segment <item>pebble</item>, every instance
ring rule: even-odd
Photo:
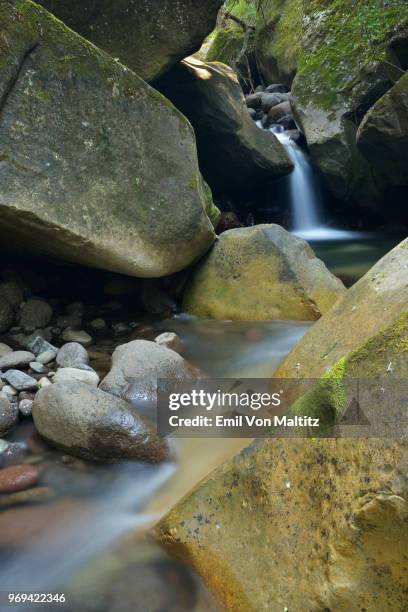
[[[0,439],[0,455],[1,455],[8,449],[9,445],[9,443],[5,440],[4,439]]]
[[[115,335],[119,335],[124,334],[129,331],[129,327],[126,323],[120,322],[112,325],[112,329]]]
[[[36,356],[38,356],[43,353],[48,351],[52,352],[56,354],[59,350],[39,334],[29,340],[27,344],[27,348]]]
[[[37,356],[36,361],[41,364],[45,365],[55,360],[58,350],[59,349],[54,349],[56,350],[47,350],[41,353]]]
[[[13,349],[6,344],[2,343],[0,343],[0,358],[4,356],[9,353],[13,352]]]
[[[18,391],[22,391],[26,390],[35,389],[38,387],[38,382],[32,377],[18,370],[11,369],[6,372],[3,377],[12,387]]]
[[[10,493],[27,489],[35,485],[38,481],[39,477],[39,470],[33,466],[27,465],[15,465],[0,470],[0,493]]]
[[[92,344],[93,340],[91,336],[87,332],[83,330],[78,330],[66,329],[63,333],[62,337],[65,342],[75,342],[85,346]]]
[[[33,400],[28,399],[24,399],[19,402],[19,403],[18,407],[21,414],[25,417],[30,417],[32,413]]]
[[[56,361],[59,366],[64,367],[76,367],[80,364],[89,364],[89,356],[87,351],[81,344],[74,342],[69,342],[61,347],[57,355]]]
[[[48,302],[40,298],[30,298],[24,303],[20,309],[19,324],[25,328],[42,328],[47,326],[50,322],[54,313]]]
[[[165,332],[156,337],[155,341],[158,345],[166,347],[182,355],[183,350],[183,346],[181,338],[176,334],[172,332]]]
[[[72,381],[76,381],[84,383],[92,386],[97,387],[100,381],[98,374],[93,370],[86,365],[86,369],[82,368],[78,368],[68,367],[59,369],[56,374],[54,378],[54,383]]]
[[[16,411],[16,402],[12,402],[6,397],[0,395],[0,435],[6,435],[10,430],[14,428],[18,421],[18,407]]]
[[[90,324],[93,329],[97,330],[101,330],[106,328],[106,324],[105,320],[101,318],[96,318],[98,319],[94,319]]]
[[[1,390],[0,395],[4,397],[12,398],[17,395],[17,391],[12,386],[8,385],[4,385]]]
[[[9,444],[6,450],[1,454],[2,467],[18,464],[22,462],[25,458],[27,453],[27,444],[20,442],[14,442]]]
[[[35,356],[32,352],[24,351],[14,351],[7,354],[0,358],[0,369],[16,368],[21,367],[27,366],[30,362],[35,360]]]
[[[49,487],[37,487],[5,495],[0,498],[0,507],[5,508],[25,503],[43,503],[51,500],[55,497],[55,493],[53,489]]]
[[[47,368],[42,364],[36,361],[32,361],[29,365],[31,369],[32,370],[37,374],[43,374],[47,372]]]
[[[38,386],[39,388],[43,388],[52,384],[48,378],[44,377],[42,377],[38,382]]]

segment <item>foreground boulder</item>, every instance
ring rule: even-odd
[[[191,564],[214,593],[222,609],[232,612],[257,612],[261,610],[336,610],[381,612],[385,610],[404,610],[408,584],[405,569],[408,538],[408,491],[403,476],[408,456],[408,443],[404,441],[389,442],[373,439],[369,442],[337,439],[331,440],[259,440],[209,475],[165,517],[157,529],[157,536],[168,551]]]
[[[380,172],[387,176],[390,182],[397,185],[408,185],[407,165],[408,151],[408,74],[405,74],[386,94],[377,101],[364,118],[357,133],[357,146],[366,159]]]
[[[154,418],[157,401],[157,382],[158,378],[180,380],[194,378],[198,375],[196,370],[192,367],[175,351],[151,341],[143,340],[136,340],[116,347],[112,357],[112,367],[110,371],[100,384],[102,390],[126,400],[142,413],[150,418]]]
[[[181,111],[192,122],[196,135],[200,167],[207,181],[216,192],[221,192],[253,188],[260,181],[265,181],[279,177],[290,172],[293,166],[283,146],[274,135],[258,129],[247,110],[244,97],[236,75],[228,66],[220,63],[206,63],[194,58],[188,58],[175,67],[166,77],[160,80],[158,87]]]
[[[352,199],[359,205],[374,206],[382,196],[383,182],[378,173],[373,172],[356,147],[355,140],[358,123],[368,108],[386,92],[401,75],[398,51],[390,50],[389,45],[395,33],[405,34],[408,21],[408,6],[405,0],[396,0],[392,5],[375,2],[371,3],[346,1],[328,4],[322,0],[300,3],[296,0],[271,0],[263,4],[259,16],[259,30],[257,36],[257,51],[263,73],[271,80],[281,78],[288,83],[294,78],[292,89],[292,100],[297,122],[305,134],[311,154],[331,192],[339,199]],[[368,32],[376,30],[376,36],[371,36]]]
[[[359,428],[358,439],[347,438],[357,432],[347,421],[329,435],[342,433],[342,439],[276,439],[257,441],[207,477],[164,518],[157,529],[157,536],[169,551],[192,564],[214,593],[223,609],[236,612],[267,610],[341,610],[360,611],[405,610],[408,585],[406,549],[408,545],[408,486],[406,475],[408,456],[408,419],[406,403],[406,378],[408,374],[407,245],[407,240],[379,264],[305,335],[288,360],[293,368],[281,367],[275,375],[302,378],[325,376],[314,388],[296,402],[292,409],[299,414],[312,414],[325,418],[332,410],[341,408],[340,416],[346,416],[347,404],[341,405],[339,394],[343,380],[360,379],[359,399],[364,416],[375,417],[385,402],[401,418],[392,423],[395,435],[390,438],[381,426],[376,437],[365,439],[364,429]],[[362,390],[365,379],[372,379]],[[403,393],[392,393],[398,387]]]
[[[160,277],[184,268],[206,251],[215,236],[207,213],[213,206],[209,191],[203,182],[198,169],[193,132],[187,121],[160,95],[129,70],[72,32],[43,9],[26,0],[1,3],[0,25],[4,42],[0,50],[0,94],[2,101],[0,140],[3,161],[0,166],[1,235],[11,245],[42,252],[75,262],[136,276]],[[167,135],[163,139],[163,125]]]
[[[199,265],[185,291],[183,306],[186,311],[199,316],[221,319],[259,320],[285,319],[302,320],[316,320],[334,304],[344,294],[345,289],[341,282],[330,273],[321,260],[317,259],[307,242],[290,234],[278,225],[260,225],[252,227],[226,231],[221,235],[208,255]]]
[[[41,389],[35,397],[32,414],[37,430],[49,443],[73,455],[96,461],[110,461],[132,459],[138,459],[155,463],[168,459],[168,450],[166,442],[158,437],[152,428],[124,401],[89,385],[76,382],[60,382]]]
[[[183,0],[176,2],[169,0],[139,0],[135,3],[131,0],[123,0],[112,2],[108,0],[97,1],[93,0],[40,0],[40,4],[53,13],[71,28],[128,66],[148,82],[155,79],[180,60],[198,50],[206,37],[214,28],[218,11],[222,4],[222,0],[202,0],[198,3],[191,0]]]

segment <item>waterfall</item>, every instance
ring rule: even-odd
[[[294,234],[310,241],[331,240],[344,240],[364,236],[359,232],[332,228],[325,225],[324,212],[324,201],[319,178],[306,152],[302,150],[290,136],[290,132],[284,131],[282,126],[274,125],[269,129],[285,147],[294,165],[294,170],[286,177],[282,179],[285,183],[286,202],[287,208],[292,214],[292,226],[290,231]],[[257,122],[258,127],[262,127],[261,122]]]

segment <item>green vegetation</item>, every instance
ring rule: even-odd
[[[388,47],[389,40],[396,30],[408,24],[408,4],[403,0],[391,0],[386,3],[381,0],[334,0],[329,6],[321,0],[311,0],[304,11],[303,20],[311,36],[315,35],[314,43],[306,48],[299,66],[298,72],[302,77],[301,96],[303,100],[314,99],[324,108],[329,109],[336,103],[336,99],[340,96],[352,102],[353,88],[361,78],[361,68],[377,62],[391,62]],[[316,37],[313,24],[318,24],[320,37]]]

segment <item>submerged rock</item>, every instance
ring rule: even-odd
[[[397,185],[408,185],[407,163],[408,153],[408,74],[405,74],[387,93],[378,100],[365,116],[357,131],[357,146],[366,159],[380,172],[387,176],[390,182]]]
[[[221,319],[256,320],[290,319],[297,320],[315,320],[331,308],[344,293],[345,289],[341,282],[328,271],[323,262],[316,258],[310,246],[303,240],[290,234],[278,225],[259,225],[254,227],[230,230],[221,235],[210,252],[195,271],[185,291],[183,302],[183,306],[186,311],[199,316]]]
[[[40,0],[39,3],[53,13],[70,27],[132,69],[146,81],[151,81],[155,79],[180,60],[198,50],[206,37],[214,28],[218,11],[222,4],[222,0],[201,0],[197,3],[193,0],[136,0],[122,0],[118,2],[87,0]]]
[[[165,461],[169,455],[166,441],[158,437],[151,426],[146,424],[126,402],[97,388],[76,381],[55,384],[40,390],[35,397],[32,413],[37,430],[49,443],[75,456],[97,461],[108,461],[137,459],[155,463]]]
[[[150,418],[154,417],[157,404],[157,382],[158,378],[182,380],[197,377],[197,371],[191,366],[176,352],[154,342],[143,340],[136,340],[117,347],[112,356],[112,367],[110,371],[100,384],[100,389],[126,400],[144,414]]]
[[[0,493],[10,493],[27,489],[35,485],[39,478],[39,474],[38,469],[33,466],[27,465],[17,465],[9,467],[0,470]]]
[[[293,166],[283,146],[274,135],[258,129],[248,113],[245,100],[236,75],[228,66],[220,63],[205,63],[192,57],[183,61],[161,80],[158,86],[190,120],[196,133],[200,167],[211,188],[222,192],[257,186],[258,182],[277,178],[290,172]],[[273,96],[280,96],[285,94],[266,94]],[[260,100],[265,95],[261,93]]]
[[[27,366],[30,362],[35,360],[34,354],[28,351],[12,351],[0,358],[0,369],[18,368]]]
[[[0,168],[1,235],[10,245],[55,256],[69,261],[141,277],[163,276],[186,267],[206,251],[214,239],[213,227],[207,213],[215,210],[210,193],[199,172],[193,130],[183,116],[166,100],[131,71],[74,33],[36,4],[22,1],[0,3],[0,26],[5,43],[0,49],[0,76],[2,104],[0,139],[3,161]],[[0,300],[0,328],[6,329],[13,323],[9,303],[4,317]],[[163,139],[163,125],[167,135]]]

